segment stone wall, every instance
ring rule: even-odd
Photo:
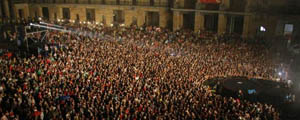
[[[196,24],[195,25],[195,31],[204,30],[205,28],[204,27],[204,23],[205,19],[204,18],[204,14],[199,12],[196,12],[195,15],[195,23],[198,23]]]
[[[273,36],[277,28],[278,19],[283,19],[280,17],[268,17],[262,18],[256,14],[252,13],[251,8],[261,0],[247,0],[247,3],[245,7],[245,12],[237,12],[229,11],[231,8],[231,0],[222,0],[219,10],[202,10],[203,7],[198,7],[195,9],[184,9],[185,0],[174,0],[174,8],[169,8],[168,6],[160,7],[160,5],[168,3],[169,0],[154,0],[154,6],[150,6],[150,0],[137,0],[137,5],[132,5],[132,0],[120,0],[120,5],[115,5],[117,0],[105,0],[106,5],[102,4],[102,0],[91,0],[92,5],[88,3],[88,0],[77,0],[81,4],[76,4],[74,0],[66,0],[70,3],[63,3],[64,0],[55,0],[58,2],[56,4],[50,3],[40,3],[20,4],[16,4],[14,9],[18,18],[18,9],[24,9],[24,17],[27,18],[27,16],[35,17],[35,15],[42,16],[42,7],[48,7],[50,20],[55,20],[55,15],[57,19],[63,19],[62,10],[64,8],[70,8],[70,19],[75,21],[78,15],[81,22],[86,21],[86,8],[95,9],[95,18],[96,22],[103,22],[107,25],[112,24],[114,15],[113,12],[115,10],[122,10],[124,14],[124,23],[126,27],[132,24],[135,19],[138,26],[144,25],[146,21],[147,12],[159,12],[159,27],[169,27],[175,30],[181,29],[183,26],[183,13],[188,12],[193,12],[195,15],[194,31],[205,30],[205,14],[218,14],[218,27],[217,31],[219,34],[224,33],[228,29],[227,20],[229,16],[234,15],[244,16],[243,30],[242,34],[244,37],[248,37],[255,36],[259,26],[263,26],[267,28],[266,36],[267,35]],[[279,4],[285,4],[280,0],[274,0],[274,3],[269,0],[267,0],[268,5],[273,4],[277,5]],[[196,2],[197,5],[202,3]]]
[[[174,31],[177,30],[181,29],[183,24],[183,16],[181,12],[179,11],[174,11],[173,14],[173,29]]]
[[[42,16],[42,7],[48,7],[50,15],[50,20],[54,20],[54,15],[56,12],[58,20],[63,18],[62,13],[62,9],[65,8],[70,8],[70,18],[71,20],[75,20],[78,13],[80,21],[86,21],[86,9],[88,8],[95,9],[95,16],[96,22],[101,22],[104,20],[107,25],[109,25],[113,23],[113,11],[116,10],[122,10],[124,13],[125,22],[123,23],[127,26],[131,25],[132,22],[134,17],[136,17],[138,26],[142,26],[145,22],[145,17],[147,12],[151,11],[154,12],[158,12],[160,17],[159,24],[162,28],[167,26],[167,21],[170,21],[170,13],[167,8],[163,7],[140,6],[126,6],[110,5],[90,4],[38,4],[30,4],[29,7],[29,16],[34,17],[35,17],[35,12],[37,12],[38,16]]]
[[[19,13],[19,11],[20,9],[24,11],[23,17],[26,19],[29,17],[29,11],[28,4],[16,4],[14,7],[15,11],[14,9],[16,17],[18,20],[20,18]]]

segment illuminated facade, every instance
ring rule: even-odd
[[[289,0],[285,1],[279,0],[16,0],[13,4],[13,10],[9,10],[8,4],[11,0],[2,0],[1,16],[4,16],[3,13],[8,14],[12,13],[14,15],[7,15],[18,19],[23,18],[25,19],[39,17],[50,21],[61,19],[79,22],[96,22],[108,25],[115,23],[123,24],[126,26],[133,24],[140,26],[147,25],[166,27],[174,30],[183,29],[203,30],[215,32],[219,34],[225,33],[236,33],[247,37],[256,36],[260,32],[260,27],[264,27],[266,30],[264,35],[282,35],[286,33],[285,28],[286,24],[293,25],[293,33],[297,32],[299,25],[296,21],[291,21],[290,17],[297,20],[299,15],[295,14],[286,16],[267,14],[263,14],[270,8],[275,8],[282,9],[286,4],[297,0]],[[275,11],[271,9],[270,11]]]

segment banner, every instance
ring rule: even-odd
[[[248,94],[252,94],[256,93],[256,90],[254,89],[250,90],[248,90]]]
[[[221,3],[221,0],[200,0],[201,3],[208,4],[217,4]]]

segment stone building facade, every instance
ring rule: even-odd
[[[191,29],[196,31],[203,30],[215,32],[219,34],[225,33],[236,33],[241,35],[244,37],[250,37],[262,34],[266,36],[279,35],[286,33],[286,25],[294,27],[292,33],[297,33],[299,26],[298,22],[300,14],[287,15],[285,14],[271,14],[266,10],[275,11],[269,8],[276,8],[280,9],[296,0],[215,0],[2,0],[0,12],[0,18],[4,12],[6,16],[10,17],[14,16],[15,19],[41,17],[52,21],[60,19],[82,22],[92,22],[103,23],[107,25],[115,23],[123,24],[126,26],[133,24],[140,26],[147,25],[151,25],[169,28],[173,30],[186,29]],[[216,3],[207,3],[204,1],[220,1]],[[8,6],[9,2],[13,4],[11,10]],[[260,31],[263,27],[266,31]]]

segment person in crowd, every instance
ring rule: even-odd
[[[204,32],[194,33],[182,30],[173,32],[166,29],[154,27],[146,27],[142,29],[135,26],[129,27],[77,26],[69,26],[74,33],[51,31],[47,36],[48,44],[45,56],[41,55],[22,58],[15,54],[11,57],[4,56],[0,57],[0,106],[1,120],[12,119],[34,119],[38,120],[61,119],[73,119],[77,120],[86,119],[131,119],[135,120],[140,119],[221,119],[225,120],[240,119],[254,120],[259,119],[279,119],[279,112],[272,105],[260,103],[254,103],[241,99],[223,97],[211,92],[209,88],[202,83],[210,78],[222,76],[245,76],[252,78],[275,79],[274,69],[277,65],[268,59],[268,50],[261,45],[250,45],[237,38],[229,38],[219,37],[213,34]],[[40,38],[38,34],[31,37]],[[57,46],[50,45],[56,42]]]

